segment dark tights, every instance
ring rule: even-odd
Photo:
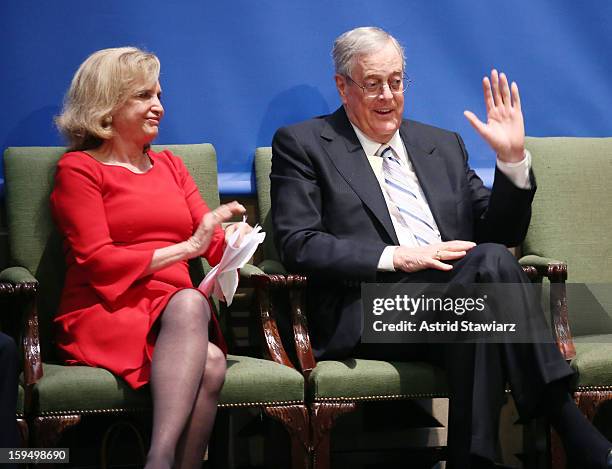
[[[153,403],[153,425],[151,446],[147,458],[146,469],[171,468],[199,468],[213,427],[219,394],[225,378],[226,364],[224,355],[218,347],[208,341],[208,326],[211,313],[209,303],[197,290],[185,289],[176,293],[168,303],[160,319],[160,329],[152,359],[151,384]]]

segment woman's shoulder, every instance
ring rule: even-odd
[[[169,167],[171,170],[181,172],[185,171],[185,166],[182,159],[178,156],[174,154],[169,149],[165,149],[158,152],[152,150],[148,150],[148,156],[152,159],[154,164],[160,164]]]
[[[58,167],[64,168],[85,169],[93,169],[98,167],[98,163],[91,155],[84,151],[68,151],[61,156],[58,162]]]
[[[102,171],[100,163],[95,160],[91,155],[83,151],[69,151],[62,155],[58,162],[57,166],[56,181],[59,176],[72,177],[77,175],[96,181],[100,181],[102,177]]]
[[[66,194],[72,196],[77,193],[82,195],[85,188],[100,187],[104,179],[99,166],[91,156],[84,152],[80,151],[71,151],[66,153],[59,159],[55,174],[53,191],[51,195],[51,200],[54,205],[63,199]]]

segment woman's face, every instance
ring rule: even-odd
[[[164,113],[164,110],[160,100],[161,96],[161,88],[158,80],[154,85],[150,86],[146,85],[136,88],[136,90],[127,100],[124,104],[113,113],[112,118],[112,125],[115,136],[126,140],[130,140],[143,145],[150,143],[158,134],[159,130],[159,124]]]

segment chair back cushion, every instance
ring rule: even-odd
[[[65,147],[9,147],[4,154],[5,182],[5,199],[7,214],[9,249],[9,265],[26,267],[39,281],[38,295],[39,331],[41,350],[44,359],[53,359],[55,354],[51,342],[51,326],[50,319],[57,309],[64,281],[65,267],[61,236],[55,227],[51,217],[49,199],[53,186],[56,164],[65,151]]]
[[[65,151],[65,147],[9,147],[5,152],[4,157],[7,219],[9,240],[9,256],[11,265],[18,265],[26,268],[37,277],[43,256],[52,255],[50,261],[63,263],[63,255],[61,249],[61,241],[55,231],[49,207],[49,199],[53,186],[56,164]]]
[[[65,273],[64,257],[61,238],[52,221],[49,203],[49,198],[52,190],[57,162],[65,151],[65,147],[11,147],[6,150],[4,155],[6,202],[10,265],[26,267],[39,281],[39,323],[43,356],[46,362],[52,356],[50,324],[58,306]],[[154,146],[152,150],[157,151],[165,148],[180,156],[193,177],[206,203],[212,208],[219,206],[216,153],[212,144],[193,144],[191,145],[176,145]],[[195,282],[201,279],[207,265],[198,260],[189,264]]]
[[[220,201],[218,186],[217,158],[215,149],[213,145],[209,143],[201,144],[185,144],[163,145],[153,145],[152,150],[158,152],[165,149],[170,151],[181,158],[198,187],[200,194],[208,206],[211,210],[219,206]],[[204,258],[194,258],[189,263],[190,273],[193,284],[198,285],[211,267]]]
[[[533,168],[538,186],[532,208],[532,219],[523,248],[523,255],[531,254],[558,259],[568,263],[568,282],[612,282],[612,176],[612,138],[569,138],[565,137],[537,138],[529,137],[525,143],[533,157]]]
[[[523,245],[523,255],[531,254],[563,261],[568,264],[568,283],[591,283],[588,289],[578,285],[568,287],[568,299],[569,320],[574,337],[595,337],[599,334],[612,334],[612,290],[608,285],[612,280],[612,180],[612,138],[573,138],[561,137],[537,138],[529,137],[525,143],[533,157],[533,167],[538,186],[532,208],[532,218],[527,237]]]
[[[260,147],[256,149],[254,161],[259,220],[262,228],[267,234],[263,244],[263,249],[264,259],[281,262],[274,243],[273,228],[270,209],[271,207],[270,188],[270,175],[272,163],[272,152],[271,147]]]

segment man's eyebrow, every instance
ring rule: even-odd
[[[390,77],[394,76],[395,75],[401,75],[403,72],[401,70],[397,70],[389,73],[390,74],[385,74],[378,72],[365,73],[363,78],[365,79],[376,78],[381,78],[385,76]]]

